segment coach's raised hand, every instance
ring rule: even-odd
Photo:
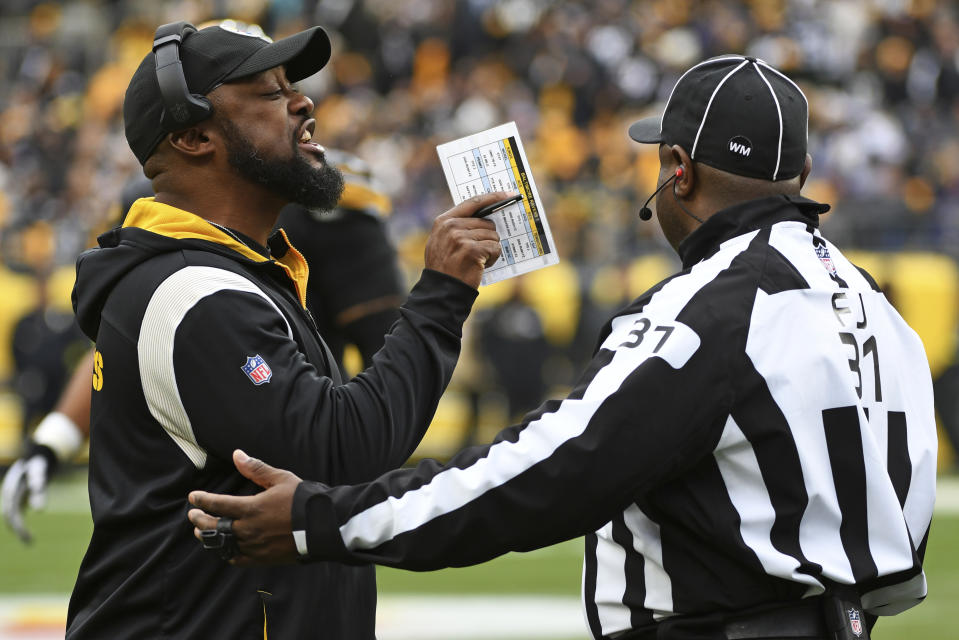
[[[473,213],[483,206],[497,202],[515,194],[508,192],[495,192],[470,198],[440,215],[435,219],[425,250],[425,266],[459,279],[477,289],[481,282],[483,270],[499,258],[501,251],[500,241],[493,222],[486,219],[472,217]]]
[[[266,490],[252,496],[234,496],[195,491],[190,493],[189,502],[197,508],[189,510],[188,517],[195,527],[193,535],[203,542],[202,532],[216,530],[218,521],[222,518],[233,519],[232,532],[239,553],[231,558],[229,563],[241,566],[263,563],[282,563],[297,560],[298,554],[292,533],[291,512],[294,493],[301,480],[291,472],[275,468],[259,460],[248,456],[239,449],[234,451],[233,458],[236,467],[241,474]]]

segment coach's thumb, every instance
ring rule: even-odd
[[[243,450],[236,449],[233,454],[233,459],[237,469],[242,475],[264,488],[269,488],[281,480],[287,472],[273,467],[269,465],[261,460],[248,456]]]

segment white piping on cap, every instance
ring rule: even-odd
[[[779,128],[779,136],[777,148],[777,158],[775,168],[773,173],[772,180],[776,181],[780,165],[782,148],[783,134],[783,122],[780,104],[777,96],[770,83],[760,69],[758,64],[752,63],[755,69],[769,90],[775,104],[778,118]]]
[[[715,96],[728,78],[729,78],[742,68],[748,63],[748,59],[742,58],[742,62],[728,73],[722,79],[715,88],[708,102],[705,110],[690,153],[690,159],[695,159],[695,151],[697,147],[699,138],[709,112],[712,103]]]
[[[676,88],[688,74],[699,67],[704,65],[745,59],[741,56],[727,56],[721,58],[711,59],[701,62],[695,65],[682,74],[673,87],[668,98],[661,117],[660,126],[660,132],[662,132],[662,125],[665,114],[669,107]]]
[[[808,144],[808,100],[801,88],[791,79],[761,59],[757,59],[757,62],[783,79],[792,85],[803,99],[806,106],[806,111],[807,115],[806,122],[806,140]]]

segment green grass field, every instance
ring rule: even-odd
[[[37,539],[32,546],[22,546],[7,529],[0,531],[0,595],[48,594],[69,593],[91,529],[90,515],[75,507],[78,501],[86,501],[82,473],[70,482],[61,482],[52,496],[50,511],[28,514],[28,524]],[[475,595],[532,594],[578,596],[581,568],[581,540],[576,540],[531,553],[507,555],[485,565],[426,573],[414,573],[383,568],[377,569],[380,594],[412,594]],[[954,608],[959,599],[959,515],[936,515],[925,562],[930,594],[923,604],[899,616],[882,619],[873,634],[875,640],[913,639],[934,640],[951,640],[956,637]]]

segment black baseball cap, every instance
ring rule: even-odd
[[[191,94],[204,96],[221,84],[253,75],[272,68],[284,65],[289,82],[296,82],[312,75],[324,67],[330,57],[331,49],[329,37],[321,27],[314,27],[274,42],[265,36],[235,28],[232,20],[220,24],[185,33],[179,46],[179,54],[187,86]],[[177,129],[164,126],[162,119],[164,104],[156,75],[156,54],[151,51],[143,60],[135,72],[126,91],[123,107],[126,138],[137,159],[143,165],[164,137]]]
[[[772,181],[794,178],[801,173],[805,162],[808,133],[808,103],[806,97],[794,82],[764,61],[750,56],[724,55],[701,62],[684,73],[673,88],[662,116],[647,118],[634,123],[629,129],[629,136],[638,142],[676,144],[684,148],[693,160],[730,173]]]

